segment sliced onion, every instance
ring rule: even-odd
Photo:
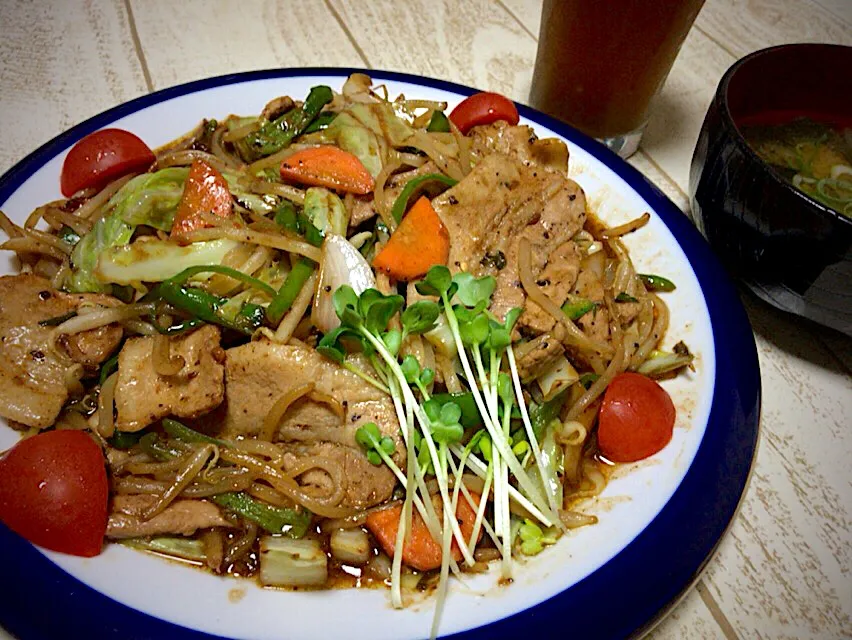
[[[323,244],[320,273],[311,318],[314,325],[325,334],[340,325],[340,321],[335,312],[332,300],[333,293],[342,285],[350,285],[357,294],[376,286],[375,276],[369,264],[355,247],[342,236],[334,234],[328,234]]]

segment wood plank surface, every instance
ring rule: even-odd
[[[157,89],[196,79],[240,71],[281,67],[324,66],[364,66],[364,62],[344,30],[323,2],[315,0],[289,0],[285,3],[262,0],[248,0],[244,2],[196,0],[173,2],[169,0],[133,0],[131,4],[137,29],[153,85]]]
[[[0,135],[0,173],[4,172],[29,152],[71,126],[108,108],[147,92],[122,3],[111,0],[80,1],[72,11],[64,0],[35,2],[16,0],[3,3],[0,21],[0,112],[3,126]]]

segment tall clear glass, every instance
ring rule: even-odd
[[[538,50],[530,98],[531,105],[599,139],[625,159],[637,149],[647,121],[652,100],[660,91],[690,28],[705,0],[544,0]]]

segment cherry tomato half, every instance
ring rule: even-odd
[[[614,462],[632,462],[646,458],[656,453],[666,446],[672,437],[676,414],[675,408],[668,393],[655,381],[641,374],[626,372],[616,376],[607,388],[599,413],[598,438],[599,447],[604,456]]]
[[[77,556],[90,557],[100,554],[107,523],[108,485],[104,459],[99,446],[85,432],[62,430],[42,433],[20,441],[0,459],[0,518],[8,527],[28,540],[45,548]]]
[[[519,116],[515,103],[500,94],[488,92],[482,92],[471,95],[454,108],[449,117],[462,134],[466,134],[473,126],[489,124],[499,120],[505,120],[511,125],[517,125],[519,121]]]
[[[155,160],[154,153],[142,140],[132,133],[119,129],[104,129],[88,135],[76,143],[69,152],[64,162],[61,175],[61,191],[66,197],[70,197],[79,190],[92,187],[99,189],[111,181],[129,173],[147,169]]]

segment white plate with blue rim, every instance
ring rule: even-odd
[[[441,636],[466,639],[516,637],[550,633],[569,622],[572,635],[605,639],[641,636],[664,616],[695,582],[729,526],[745,489],[757,442],[760,401],[760,378],[753,333],[735,290],[706,243],[685,216],[636,170],[590,138],[530,108],[519,105],[521,123],[531,125],[540,137],[561,137],[570,148],[570,175],[585,189],[590,209],[612,226],[650,211],[651,223],[626,239],[638,271],[663,274],[678,283],[676,290],[664,296],[672,314],[665,347],[683,339],[697,356],[695,371],[664,383],[679,412],[673,439],[663,451],[641,463],[620,468],[603,493],[580,508],[599,517],[599,523],[571,531],[552,547],[518,565],[513,584],[500,586],[495,571],[452,585],[440,627]],[[23,640],[63,637],[140,639],[283,638],[368,638],[378,640],[428,637],[435,598],[426,598],[403,610],[392,610],[387,592],[377,589],[292,592],[264,589],[249,581],[216,576],[119,545],[107,545],[99,557],[84,559],[42,550],[0,525],[0,563],[6,588],[0,602],[0,625]],[[302,96],[319,83],[339,88],[351,72],[364,72],[388,88],[390,94],[448,102],[450,109],[475,89],[407,74],[353,69],[280,69],[222,76],[177,86],[125,103],[77,125],[33,152],[0,178],[0,209],[19,223],[36,207],[59,196],[59,177],[63,159],[73,143],[97,129],[116,127],[132,131],[154,148],[182,135],[203,119],[258,113],[271,98],[281,95]],[[20,436],[0,423],[0,450],[10,447]],[[1,256],[0,273],[15,273],[11,256]]]

